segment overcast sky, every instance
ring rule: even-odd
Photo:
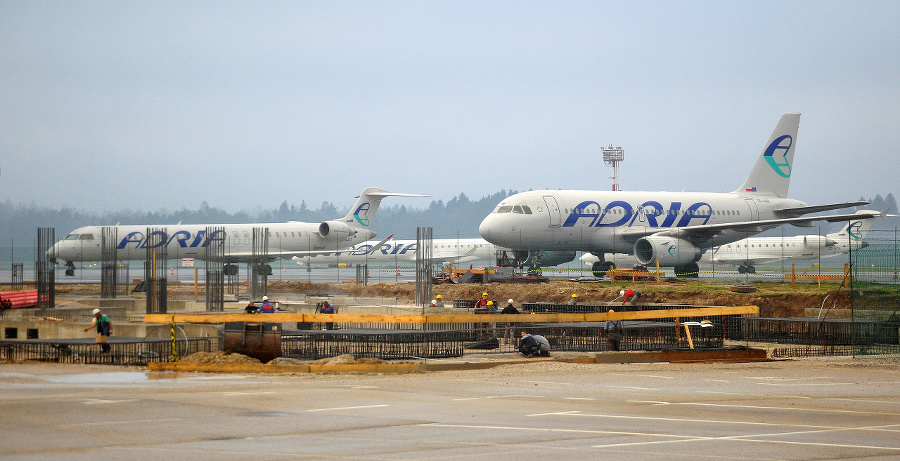
[[[202,202],[231,211],[275,208],[284,201],[316,208],[325,200],[345,209],[366,185],[398,192],[431,194],[433,199],[387,199],[385,203],[426,207],[434,198],[446,201],[462,192],[474,200],[502,189],[610,189],[611,169],[603,164],[600,147],[612,144],[626,149],[619,180],[624,190],[730,191],[740,186],[783,112],[802,112],[790,196],[814,204],[898,193],[900,127],[900,2],[736,2],[557,2],[237,2],[1,1],[0,10],[0,198],[14,203],[93,210],[173,210],[199,207]]]

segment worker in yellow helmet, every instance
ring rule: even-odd
[[[577,298],[578,298],[577,294],[572,294],[570,299],[567,303],[567,310],[571,310],[570,311],[574,310],[577,306]]]

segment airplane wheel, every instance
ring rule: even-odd
[[[614,263],[602,261],[598,261],[592,264],[592,272],[595,277],[600,278],[604,277],[607,271],[615,268]]]
[[[751,274],[756,274],[755,267],[753,266],[747,266],[747,272]]]
[[[738,267],[738,271],[741,275],[742,274],[748,271],[744,265],[742,265]]]
[[[690,263],[684,266],[688,269],[686,276],[693,278],[699,278],[699,265],[696,263]]]
[[[68,269],[65,271],[65,275],[68,276],[74,276],[75,274],[75,270],[73,269]]]
[[[699,266],[695,263],[686,264],[675,266],[674,270],[676,277],[682,277],[699,278]]]

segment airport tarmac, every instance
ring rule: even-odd
[[[42,364],[0,364],[1,459],[325,459],[399,460],[404,459],[719,459],[790,460],[858,458],[900,459],[900,362],[895,359],[854,359],[844,357],[749,363],[643,364],[578,364],[529,359],[495,368],[396,375],[150,373],[140,368]]]

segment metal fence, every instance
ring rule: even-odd
[[[171,339],[146,339],[136,340],[125,338],[110,338],[109,343],[111,349],[109,353],[101,353],[99,345],[83,340],[38,340],[16,341],[0,341],[0,360],[15,362],[26,361],[39,361],[59,363],[99,364],[122,365],[145,365],[149,362],[168,362],[171,356],[173,343]],[[212,352],[213,340],[206,338],[188,338],[175,341],[179,358],[198,352]]]
[[[866,237],[867,246],[851,252],[850,256],[852,275],[850,289],[850,302],[852,314],[853,326],[851,331],[853,351],[853,355],[898,355],[897,347],[900,342],[900,278],[898,274],[898,262],[900,262],[900,240],[898,240],[898,229],[889,231],[872,230]]]
[[[397,330],[363,330],[350,329],[319,331],[314,330],[287,333],[281,337],[282,356],[301,359],[318,359],[346,354],[350,354],[357,358],[403,359],[422,358],[437,358],[458,357],[463,355],[467,332],[462,330],[432,331]]]

